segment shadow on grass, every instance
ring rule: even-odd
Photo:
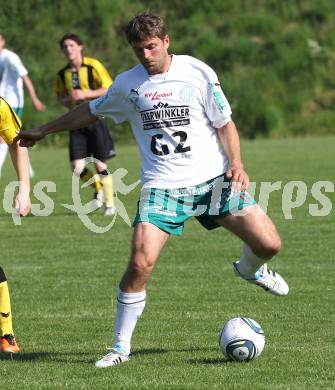
[[[160,354],[174,352],[184,352],[191,353],[197,351],[214,351],[217,349],[215,348],[211,348],[193,347],[189,347],[191,348],[187,348],[161,349],[142,349],[136,350],[131,353],[132,356],[141,355],[141,354],[145,355],[156,354]]]
[[[158,354],[162,354],[170,352],[170,350],[164,349],[143,349],[139,350],[136,350],[131,353],[131,356],[143,355]]]
[[[92,355],[85,352],[50,352],[43,351],[39,352],[22,352],[18,354],[0,354],[0,362],[5,360],[20,363],[31,362],[35,361],[47,363],[57,362],[58,363],[85,364],[92,365],[98,358],[102,357],[103,353],[99,356],[99,355],[92,359]],[[192,348],[168,349],[153,348],[136,350],[130,354],[134,357],[142,355],[153,355],[158,354],[160,355],[168,353],[185,353],[183,352],[191,353],[197,351],[201,351],[205,353],[210,351],[217,350],[213,348],[190,347]],[[190,359],[186,361],[191,364],[200,364],[209,365],[230,363],[222,359],[201,358],[197,359]]]
[[[200,351],[205,353],[208,352],[212,352],[218,350],[216,348],[189,347],[191,348],[169,349],[149,349],[137,350],[130,354],[133,356],[148,355],[155,354],[176,353],[180,352],[185,353],[183,352],[191,353],[196,351]],[[196,365],[202,364],[203,365],[217,365],[228,364],[233,363],[226,360],[222,357],[223,358],[206,358],[190,359],[186,360],[188,363]]]
[[[34,361],[45,362],[58,362],[83,364],[84,363],[91,364],[95,361],[90,358],[86,352],[32,352],[26,353],[22,352],[18,354],[0,354],[0,361],[5,360],[10,360],[14,361],[18,363],[23,362],[30,362]]]
[[[203,359],[199,358],[201,359],[190,359],[189,358],[188,363],[196,365],[202,364],[203,365],[216,365],[229,364],[234,363],[229,361],[228,361],[223,358],[207,358]]]

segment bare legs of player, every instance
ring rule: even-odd
[[[137,322],[145,308],[146,294],[145,289],[157,260],[169,236],[166,232],[147,222],[140,222],[135,227],[133,236],[131,257],[127,268],[120,282],[117,298],[117,308],[114,339],[112,351],[96,363],[97,367],[105,367],[115,365],[128,360],[131,347],[131,338]],[[249,212],[244,212],[242,216],[231,215],[218,219],[218,223],[239,237],[244,241],[244,252],[240,261],[245,263],[245,268],[250,272],[254,272],[280,250],[281,243],[279,235],[271,220],[257,204],[247,208]]]

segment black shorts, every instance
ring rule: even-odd
[[[88,157],[93,157],[103,162],[104,161],[115,156],[114,144],[108,128],[106,119],[102,119],[85,128],[74,130],[70,132],[69,147],[70,161],[81,159]]]

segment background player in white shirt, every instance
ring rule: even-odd
[[[6,100],[21,120],[22,118],[24,103],[24,95],[23,84],[26,88],[31,98],[36,111],[43,111],[45,107],[38,97],[33,84],[28,75],[28,72],[18,55],[12,51],[5,48],[5,40],[4,36],[0,31],[0,95]],[[0,136],[0,177],[1,175],[1,170],[7,154],[8,146]],[[33,169],[29,166],[31,178],[34,174]]]
[[[285,281],[276,273],[267,269],[266,263],[280,250],[281,240],[273,223],[245,190],[250,182],[241,159],[239,138],[234,122],[230,119],[231,111],[214,71],[204,63],[191,57],[170,55],[168,51],[170,41],[163,20],[158,16],[147,14],[139,14],[127,25],[126,36],[141,64],[118,76],[106,95],[83,105],[47,124],[19,135],[23,145],[30,146],[47,134],[74,129],[95,121],[98,116],[109,116],[117,123],[129,121],[141,151],[143,188],[135,221],[130,261],[119,285],[114,341],[110,352],[96,363],[96,367],[109,367],[127,361],[129,357],[131,336],[145,305],[146,287],[157,259],[170,234],[181,235],[185,220],[194,216],[208,229],[223,226],[244,241],[242,257],[234,265],[236,274],[276,295],[286,295],[289,289]]]

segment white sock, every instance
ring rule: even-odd
[[[237,263],[237,268],[240,273],[245,277],[248,278],[252,278],[257,271],[266,261],[266,259],[263,259],[255,255],[248,245],[244,243],[243,248],[243,253],[240,259]]]
[[[7,155],[8,149],[8,145],[4,143],[1,143],[0,146],[0,175],[1,177],[1,173],[2,167],[5,161]]]
[[[126,293],[118,289],[117,304],[117,311],[115,325],[115,336],[113,346],[114,347],[117,345],[122,347],[122,352],[128,355],[130,351],[131,338],[137,322],[141,315],[144,309],[146,301],[146,291],[139,292],[133,293]]]

